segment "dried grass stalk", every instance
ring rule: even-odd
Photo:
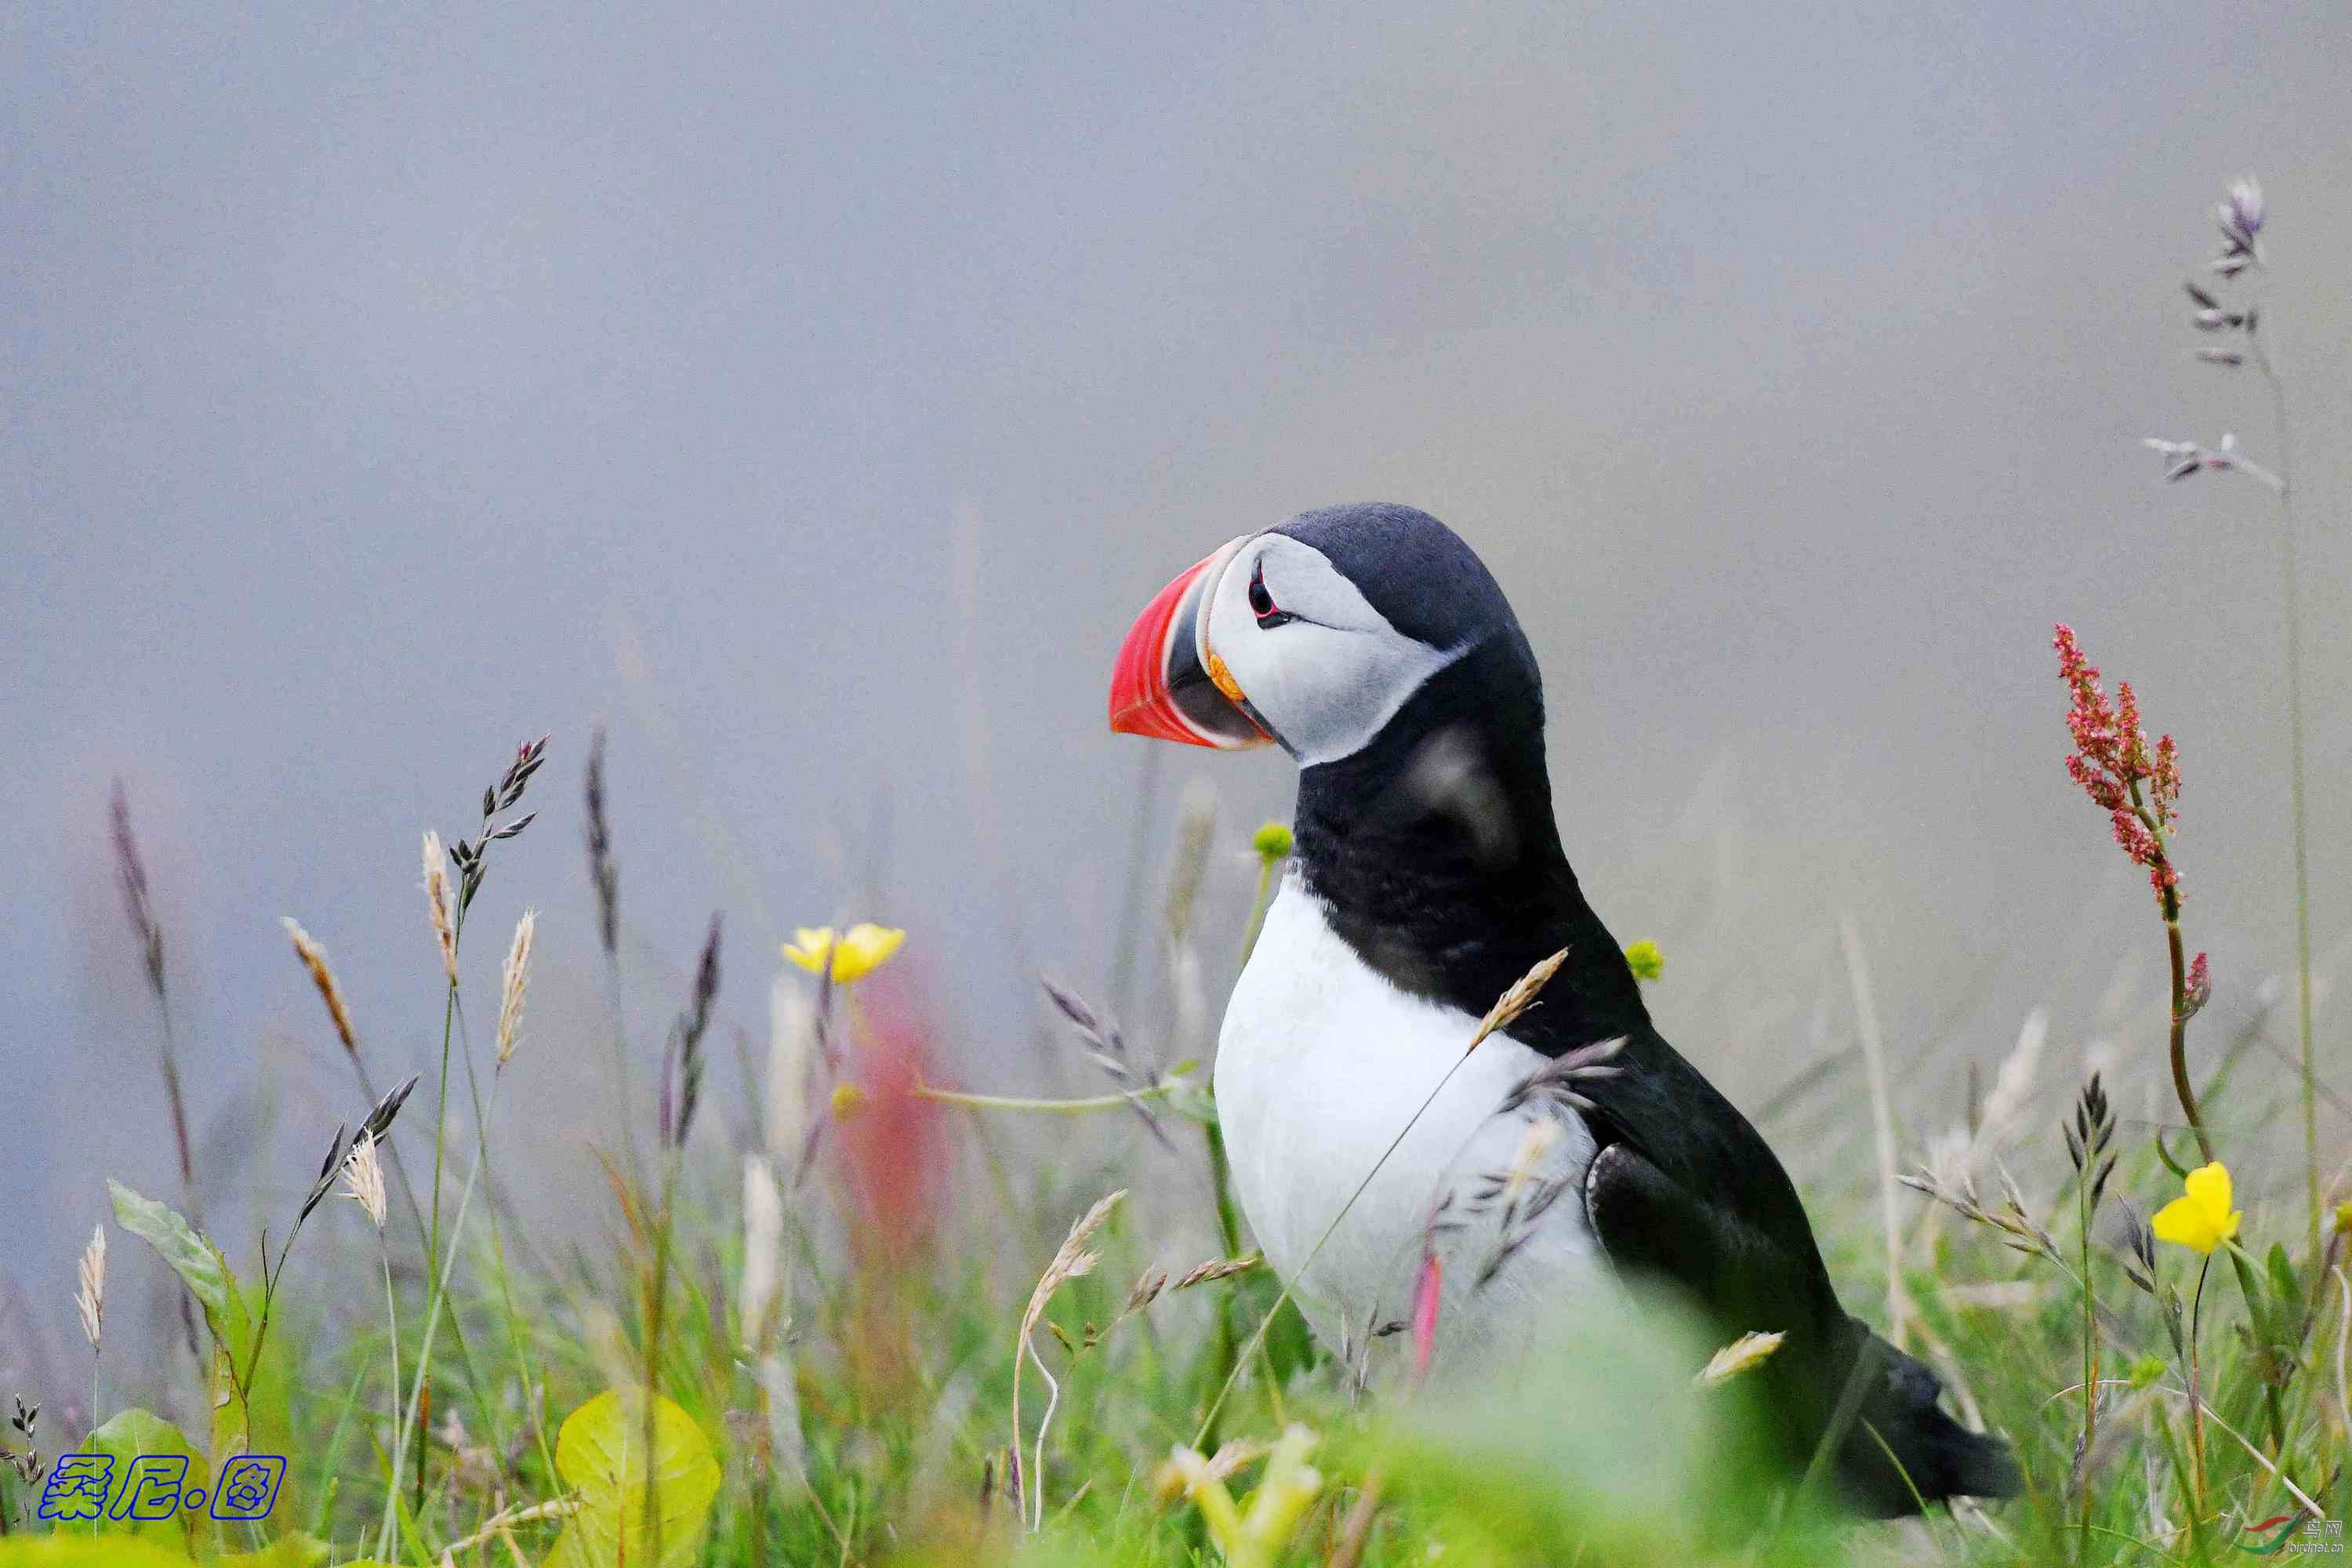
[[[1487,1037],[1506,1029],[1532,1006],[1544,988],[1554,976],[1569,954],[1564,948],[1535,964],[1521,978],[1504,992],[1482,1021],[1465,1052],[1475,1049]]]
[[[356,1037],[348,1005],[322,947],[291,917],[283,917],[281,921],[299,958],[315,984],[329,1013],[333,1026],[345,1049],[355,1058],[357,1054]]]
[[[1076,1221],[1036,1285],[1023,1315],[1016,1342],[1015,1373],[1013,1393],[1013,1454],[1017,1457],[1021,1434],[1020,1402],[1022,1361],[1024,1357],[1035,1366],[1049,1386],[1049,1402],[1035,1437],[1026,1500],[1030,1509],[1029,1529],[1042,1528],[1043,1495],[1042,1447],[1058,1402],[1059,1385],[1034,1347],[1034,1333],[1051,1298],[1065,1282],[1090,1274],[1100,1260],[1100,1254],[1087,1248],[1087,1243],[1127,1194],[1122,1188],[1102,1197]]]
[[[1208,1260],[1197,1265],[1176,1280],[1171,1289],[1180,1290],[1241,1274],[1257,1268],[1262,1261],[1259,1254],[1253,1253],[1235,1258]]]

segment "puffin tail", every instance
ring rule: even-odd
[[[1855,1322],[1856,1354],[1848,1376],[1860,1381],[1860,1396],[1853,1417],[1840,1445],[1836,1468],[1839,1485],[1850,1505],[1874,1517],[1891,1518],[1919,1513],[1924,1506],[1957,1497],[2007,1498],[2020,1491],[2022,1479],[2006,1442],[1995,1435],[1969,1431],[1938,1405],[1942,1384],[1930,1369]]]

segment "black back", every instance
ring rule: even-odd
[[[1587,1211],[1613,1263],[1685,1290],[1729,1339],[1750,1330],[1781,1328],[1790,1338],[1761,1374],[1793,1461],[1801,1464],[1825,1430],[1851,1375],[1872,1384],[1865,1421],[1892,1395],[1891,1364],[1911,1380],[1887,1437],[1911,1476],[1892,1475],[1876,1439],[1857,1431],[1840,1442],[1847,1495],[1873,1512],[1906,1511],[1910,1497],[1971,1489],[1957,1480],[2014,1479],[1996,1442],[1962,1432],[1936,1408],[1933,1374],[1871,1337],[1839,1304],[1796,1190],[1762,1136],[1654,1026],[1621,947],[1582,894],[1556,828],[1546,761],[1541,674],[1507,601],[1475,553],[1437,520],[1403,507],[1367,505],[1306,513],[1278,530],[1320,549],[1400,630],[1436,647],[1464,651],[1413,694],[1371,742],[1352,755],[1300,771],[1296,847],[1305,886],[1327,904],[1336,931],[1365,962],[1402,989],[1479,1017],[1539,960],[1566,948],[1565,963],[1508,1037],[1549,1057],[1622,1036],[1615,1076],[1578,1084],[1596,1108],[1584,1117],[1609,1159],[1596,1162]],[[1956,1480],[1938,1489],[1940,1464]]]

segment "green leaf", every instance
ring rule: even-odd
[[[2273,1243],[2265,1259],[2271,1291],[2279,1302],[2290,1306],[2298,1316],[2304,1305],[2304,1295],[2293,1264],[2284,1244]]]
[[[1286,1385],[1296,1374],[1317,1364],[1318,1350],[1312,1332],[1294,1301],[1283,1299],[1278,1313],[1265,1332],[1265,1350],[1276,1379]],[[1282,1283],[1271,1268],[1259,1268],[1236,1278],[1233,1284],[1240,1331],[1245,1341],[1282,1296]]]
[[[235,1279],[221,1253],[176,1212],[110,1179],[108,1184],[117,1223],[154,1247],[203,1306],[216,1335],[220,1333]]]
[[[604,1568],[614,1563],[653,1563],[651,1535],[645,1514],[647,1473],[644,1391],[632,1387],[601,1393],[572,1413],[560,1428],[554,1458],[558,1474],[581,1499],[583,1509],[570,1520],[547,1561],[547,1568]],[[656,1396],[652,1471],[661,1551],[656,1568],[680,1568],[696,1561],[701,1535],[720,1482],[720,1469],[704,1433],[680,1406],[665,1397]]]
[[[184,1493],[190,1489],[210,1489],[212,1469],[208,1460],[178,1428],[148,1410],[136,1407],[121,1411],[92,1433],[82,1451],[110,1455],[114,1459],[108,1510],[110,1516],[131,1482],[131,1461],[142,1456],[184,1458],[189,1462],[181,1484]],[[192,1551],[204,1509],[183,1507],[170,1519],[142,1521],[105,1520],[98,1527],[108,1533],[133,1533],[158,1545]]]
[[[291,1401],[293,1352],[282,1325],[265,1341],[258,1340],[259,1289],[245,1289],[231,1276],[222,1321],[215,1325],[217,1339],[209,1382],[212,1399],[210,1431],[211,1449],[217,1459],[242,1453],[289,1455],[297,1450]],[[296,1476],[287,1475],[273,1507],[273,1520],[295,1520]]]

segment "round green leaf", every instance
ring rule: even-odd
[[[655,1563],[646,1510],[647,1472],[644,1392],[633,1387],[602,1393],[572,1413],[559,1430],[555,1457],[557,1472],[582,1501],[548,1558],[548,1568],[606,1568],[614,1563]],[[709,1443],[689,1415],[668,1398],[655,1396],[652,1470],[660,1549],[657,1568],[680,1568],[693,1562],[722,1475]]]

